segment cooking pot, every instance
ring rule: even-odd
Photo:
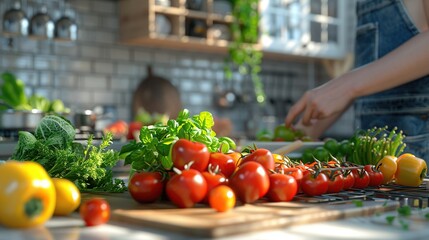
[[[10,110],[0,111],[0,129],[15,130],[24,130],[31,131],[35,129],[45,114],[41,111],[36,110],[26,111],[18,111],[8,109]]]

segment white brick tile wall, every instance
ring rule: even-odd
[[[83,13],[79,15],[80,22],[79,20],[79,27],[86,28],[92,28],[92,29],[100,26],[99,21],[100,23],[100,18],[96,15],[89,13]]]
[[[102,50],[105,51],[108,53],[108,57],[113,60],[119,60],[130,61],[130,52],[128,49],[124,48],[106,48]]]
[[[53,74],[50,72],[40,72],[39,81],[40,86],[52,86],[53,84]]]
[[[60,88],[65,88],[63,87],[70,88],[77,88],[77,79],[76,75],[67,73],[59,73],[54,75],[54,86]]]
[[[116,78],[112,78],[111,81],[110,85],[112,90],[115,91],[123,91],[127,90],[132,89],[130,86],[130,81],[129,79],[125,77],[124,78],[114,77]]]
[[[68,43],[62,43],[64,44],[58,43],[53,46],[53,53],[56,55],[69,56],[74,57],[78,56],[79,50],[78,46],[76,44]]]
[[[108,31],[95,31],[92,35],[91,33],[92,39],[90,39],[98,43],[105,43],[112,44],[116,42],[116,34]],[[95,36],[95,40],[94,38]]]
[[[115,71],[114,64],[111,62],[107,62],[98,61],[94,62],[94,72],[96,73],[109,74],[113,74]]]
[[[32,68],[33,66],[33,57],[30,55],[10,54],[1,54],[3,55],[2,60],[2,67],[5,68],[15,68],[13,67],[20,68]]]
[[[78,84],[78,87],[84,89],[88,90],[92,89],[103,90],[107,89],[107,82],[108,82],[106,77],[95,75],[88,75],[81,77],[81,78]]]
[[[115,14],[116,12],[117,7],[116,2],[112,1],[93,0],[91,0],[91,10],[94,12],[102,13]]]
[[[99,58],[101,57],[100,48],[96,46],[88,45],[81,45],[80,48],[80,56],[86,58]]]

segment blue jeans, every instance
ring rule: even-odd
[[[405,151],[424,159],[429,164],[429,75],[400,86],[378,93],[357,99],[354,106],[356,115],[356,127],[362,129],[387,126],[391,129],[396,126],[400,131],[401,129],[406,137],[404,141],[407,145]],[[362,66],[380,58],[395,49],[408,40],[419,33],[419,31],[410,18],[401,0],[358,0],[356,9],[357,17],[357,26],[355,50],[355,59],[356,67]]]

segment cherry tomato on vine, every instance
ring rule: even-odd
[[[348,170],[343,175],[343,190],[347,190],[353,187],[355,180],[354,173],[352,171]]]
[[[147,203],[154,202],[159,199],[163,192],[164,184],[161,173],[157,172],[136,172],[130,179],[128,185],[128,189],[130,194],[132,198],[138,202],[143,203]]]
[[[236,163],[232,156],[219,152],[215,152],[217,153],[211,153],[210,156],[209,160],[209,164],[213,167],[219,166],[219,169],[222,174],[227,178],[235,171],[236,167]]]
[[[292,176],[293,177],[294,177],[297,182],[298,186],[301,184],[303,176],[303,171],[299,168],[294,167],[290,167],[288,168],[283,168],[283,174]]]
[[[101,198],[92,198],[82,203],[79,209],[79,212],[81,217],[84,221],[87,227],[88,226],[95,226],[107,223],[110,217],[110,207],[109,203],[105,200]]]
[[[368,186],[377,187],[381,185],[383,181],[384,177],[382,172],[377,170],[374,165],[366,165],[365,164],[364,169],[368,172],[370,179]]]
[[[344,178],[341,172],[337,171],[337,172],[327,175],[329,176],[328,187],[327,193],[337,193],[343,190],[344,184]]]
[[[240,165],[252,161],[257,162],[263,166],[267,171],[273,170],[275,167],[275,162],[274,158],[272,154],[268,149],[260,148],[259,148],[242,158]]]
[[[370,177],[368,173],[365,169],[354,169],[353,172],[355,178],[355,182],[353,186],[353,188],[357,188],[362,189],[368,187],[370,181]]]
[[[172,153],[171,151],[172,156],[173,166],[178,169],[183,170],[190,162],[194,162],[190,167],[191,169],[195,169],[201,172],[206,170],[209,162],[210,154],[208,149],[205,144],[191,141],[186,139],[180,139],[174,143],[172,147]]]
[[[209,193],[209,206],[219,212],[225,212],[231,209],[235,206],[236,200],[235,194],[233,190],[228,186],[224,185],[219,185],[211,190]]]
[[[171,177],[168,181],[166,185],[166,192],[168,197],[174,204],[180,208],[188,208],[193,207],[197,203],[203,200],[203,199],[207,193],[207,183],[205,179],[202,174],[198,171],[194,169],[186,169]]]
[[[255,201],[264,196],[267,192],[269,188],[269,183],[270,183],[267,171],[265,169],[260,163],[254,161],[250,161],[242,164],[231,176],[229,180],[229,185],[234,191],[236,195],[242,202],[246,203],[250,203]]]
[[[328,182],[328,178],[325,174],[321,172],[316,175],[308,171],[304,173],[304,175],[301,184],[302,191],[307,195],[310,196],[318,196],[326,193],[327,192],[329,183]]]
[[[269,175],[270,184],[267,196],[270,200],[270,201],[277,202],[283,201],[282,202],[290,201],[294,198],[297,193],[298,189],[298,185],[297,182],[293,176],[283,174],[279,173],[276,173]]]

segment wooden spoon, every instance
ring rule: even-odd
[[[296,140],[290,144],[287,145],[277,149],[273,150],[272,153],[278,154],[283,156],[300,148],[303,146],[303,142],[300,140]]]

